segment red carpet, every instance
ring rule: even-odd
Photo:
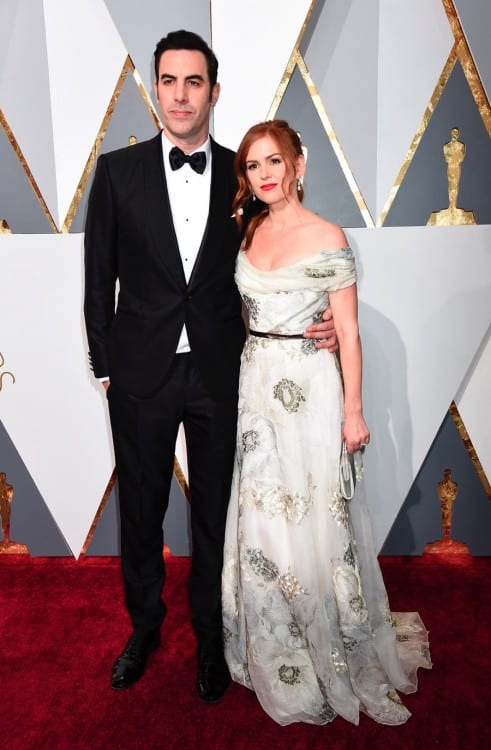
[[[188,558],[170,558],[166,597],[170,610],[163,629],[163,646],[152,658],[143,680],[127,691],[115,692],[109,686],[110,667],[130,632],[122,602],[118,561],[114,558],[86,558],[77,562],[66,558],[16,558],[0,555],[0,647],[2,652],[0,686],[0,742],[5,750],[208,750],[338,750],[407,749],[482,750],[489,745],[489,714],[491,703],[491,558],[471,558],[467,564],[457,565],[424,558],[380,558],[393,610],[418,610],[429,631],[434,670],[420,670],[419,692],[403,699],[414,716],[402,727],[383,727],[363,716],[357,728],[339,718],[322,728],[302,724],[280,727],[261,711],[252,692],[233,684],[220,704],[206,706],[194,693],[195,649],[187,612]]]

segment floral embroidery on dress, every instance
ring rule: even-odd
[[[312,508],[313,502],[313,493],[315,488],[310,472],[307,478],[309,494],[307,497],[298,492],[293,492],[282,486],[264,487],[259,489],[252,487],[240,491],[241,498],[241,502],[246,502],[254,505],[270,519],[281,514],[289,521],[300,523]]]
[[[279,680],[287,684],[290,685],[300,684],[300,668],[296,666],[288,666],[284,664],[279,667],[278,672]]]
[[[245,344],[243,351],[243,356],[246,362],[250,363],[253,359],[255,351],[258,345],[258,338],[251,336],[249,336]]]
[[[384,609],[385,610],[384,615],[384,622],[392,627],[394,627],[392,619],[392,615],[389,606],[388,600],[387,599]]]
[[[331,652],[331,658],[336,672],[339,673],[348,672],[348,667],[340,652],[337,648],[333,648]]]
[[[346,635],[343,635],[343,643],[345,651],[349,652],[354,650],[356,646],[358,641],[354,638]]]
[[[242,448],[245,453],[255,450],[258,446],[260,444],[258,432],[255,430],[248,430],[242,434]]]
[[[280,589],[287,601],[291,602],[294,598],[300,594],[308,595],[310,593],[301,587],[299,582],[289,567],[285,573],[280,575],[278,567],[274,562],[266,557],[260,549],[256,549],[246,548],[246,559],[254,573],[269,583],[277,580]]]
[[[307,401],[303,395],[301,387],[289,379],[283,378],[274,386],[273,390],[274,398],[280,400],[283,406],[287,412],[292,413],[297,412],[301,402]]]
[[[305,267],[304,272],[305,276],[312,278],[323,278],[334,277],[336,274],[336,270],[331,268],[325,269],[321,268],[309,267]]]
[[[330,723],[336,718],[337,714],[330,704],[327,698],[327,693],[325,685],[321,678],[317,676],[317,681],[322,698],[323,698],[323,702],[319,717],[323,723]]]
[[[316,346],[314,339],[306,339],[302,341],[301,348],[302,353],[306,355],[318,354],[319,350]]]
[[[357,615],[361,615],[362,620],[366,619],[365,616],[366,605],[362,596],[358,594],[352,597],[349,601],[349,605],[353,612]]]
[[[346,564],[353,568],[355,568],[356,564],[356,557],[351,543],[349,543],[344,555],[343,559]]]
[[[296,639],[300,639],[302,638],[302,634],[297,622],[293,621],[289,623],[288,624],[288,628],[291,636]]]
[[[308,590],[302,588],[297,578],[289,568],[286,573],[283,574],[278,577],[278,582],[281,590],[286,599],[290,602],[301,593],[307,595],[309,594]]]
[[[347,260],[354,261],[353,251],[349,246],[344,248],[340,248],[334,252],[332,251],[325,250],[320,253],[326,260],[342,254],[343,257],[341,262],[345,262]]]
[[[325,701],[320,712],[319,717],[323,723],[330,723],[336,718],[337,714],[327,701]]]
[[[248,687],[249,689],[253,689],[253,685],[250,676],[247,663],[243,663],[239,665],[235,665],[232,675],[233,679]]]
[[[232,633],[230,629],[223,626],[222,630],[222,634],[224,643],[226,643],[230,641],[232,637]]]
[[[270,582],[278,578],[279,574],[279,570],[275,563],[264,556],[264,555],[260,549],[256,549],[246,548],[246,559],[252,569],[258,576],[263,578],[265,581]]]
[[[260,303],[256,299],[251,296],[247,294],[243,294],[242,297],[245,304],[248,310],[250,318],[256,323],[258,322],[258,318],[260,310]]]
[[[346,505],[346,502],[337,489],[333,494],[333,498],[331,502],[328,507],[333,517],[337,523],[341,526],[348,526],[348,513]]]
[[[335,570],[333,576],[333,581],[337,599],[341,628],[345,625],[351,626],[355,624],[365,623],[368,618],[368,612],[362,592],[361,582],[358,570],[340,565]]]
[[[403,706],[403,703],[399,695],[393,690],[389,690],[387,693],[387,697],[394,703],[400,706]]]

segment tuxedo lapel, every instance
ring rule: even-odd
[[[186,286],[185,276],[172,217],[163,161],[161,133],[149,142],[150,147],[147,160],[144,166],[145,198],[146,221],[153,251],[169,273],[180,287]]]
[[[210,139],[212,152],[212,170],[208,219],[199,250],[189,281],[188,286],[190,287],[197,283],[202,276],[213,271],[214,261],[219,259],[222,251],[223,241],[223,235],[227,226],[227,222],[231,217],[231,203],[230,186],[231,182],[230,161],[224,160],[213,139]]]

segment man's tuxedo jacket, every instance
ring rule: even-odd
[[[218,400],[232,396],[237,391],[240,354],[244,339],[244,326],[241,314],[241,302],[234,280],[234,270],[240,239],[231,207],[237,186],[233,171],[233,152],[211,141],[212,171],[208,222],[190,281],[186,282],[172,219],[163,164],[161,134],[153,139],[99,156],[89,200],[85,234],[85,315],[91,362],[96,377],[109,376],[112,382],[126,392],[142,397],[151,395],[164,380],[175,353],[182,327],[185,323],[195,363],[211,396]],[[115,308],[115,290],[119,278],[119,292]]]

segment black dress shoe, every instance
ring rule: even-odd
[[[198,653],[198,663],[197,686],[198,693],[201,699],[210,703],[218,701],[224,694],[231,680],[228,668],[222,652],[210,652],[205,649],[201,648]]]
[[[115,662],[113,666],[111,678],[111,686],[115,689],[122,689],[130,687],[144,674],[146,667],[149,654],[159,647],[161,639],[160,634],[160,630],[156,629],[142,636],[133,632],[124,649]]]

